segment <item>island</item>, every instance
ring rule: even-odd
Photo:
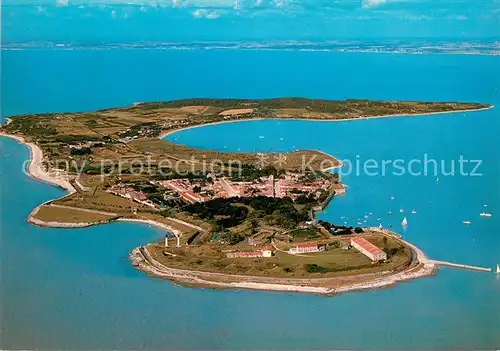
[[[132,106],[88,112],[36,114],[11,117],[1,129],[2,135],[16,138],[30,147],[32,157],[27,171],[33,178],[65,188],[69,194],[39,205],[30,213],[28,221],[36,225],[63,228],[75,228],[121,221],[141,222],[165,229],[166,235],[162,240],[133,249],[130,254],[132,263],[147,274],[183,285],[221,289],[252,289],[301,292],[331,295],[353,290],[369,289],[393,284],[400,281],[433,274],[436,268],[436,261],[429,260],[422,251],[393,232],[381,227],[354,227],[317,220],[315,214],[323,210],[332,199],[347,194],[336,170],[343,165],[335,158],[318,150],[295,150],[284,153],[249,153],[194,149],[165,140],[165,136],[179,130],[218,123],[264,119],[295,119],[323,121],[460,112],[487,109],[493,106],[476,103],[436,102],[405,102],[356,100],[336,101],[295,98],[259,99],[189,99],[166,102],[136,103]]]

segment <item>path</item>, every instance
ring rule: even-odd
[[[76,207],[68,206],[64,205],[52,204],[47,205],[53,207],[67,209],[84,212],[96,214],[114,216],[118,216],[118,214],[116,213],[102,211],[96,210],[87,209]]]

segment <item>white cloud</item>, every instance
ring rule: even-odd
[[[362,7],[365,8],[369,8],[378,6],[386,3],[388,1],[386,0],[363,0],[362,3]]]
[[[183,0],[182,2],[182,6],[184,7],[205,8],[230,8],[234,7],[234,0]]]
[[[56,0],[56,6],[60,7],[64,7],[68,6],[69,2],[68,4],[68,0]]]
[[[192,12],[193,17],[201,19],[216,19],[220,17],[220,13],[217,11],[211,11],[204,9],[198,9]]]
[[[289,0],[274,0],[273,3],[276,7],[280,8],[285,7],[288,1]]]

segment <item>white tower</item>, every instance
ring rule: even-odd
[[[178,234],[176,238],[177,238],[177,247],[178,247],[182,246],[180,244],[180,237]]]
[[[168,237],[169,236],[165,235],[164,244],[165,247],[168,247]]]

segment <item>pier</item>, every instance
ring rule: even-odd
[[[439,266],[445,266],[457,268],[473,270],[477,271],[490,272],[493,270],[491,268],[487,268],[476,266],[461,264],[450,262],[433,260],[429,260],[428,262]]]

